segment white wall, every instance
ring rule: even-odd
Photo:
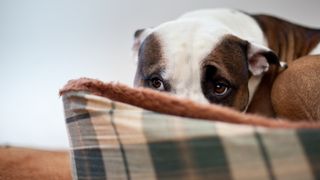
[[[58,90],[70,79],[84,77],[97,78],[104,81],[119,81],[131,85],[135,68],[130,55],[130,51],[133,32],[137,29],[143,27],[153,26],[176,17],[184,12],[194,9],[220,7],[231,7],[251,12],[265,12],[275,14],[306,25],[313,25],[320,28],[320,1],[316,0],[308,1],[286,0],[261,0],[257,1],[247,0],[163,0],[159,1],[143,0],[80,0],[74,1],[62,0],[0,0],[0,100],[0,144],[7,144],[25,146],[56,148],[66,148],[68,144],[61,99],[58,95]]]

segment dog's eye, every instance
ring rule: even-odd
[[[215,82],[214,84],[214,88],[213,90],[215,95],[219,96],[223,96],[224,95],[228,92],[229,88],[228,84],[227,84],[223,82]]]
[[[152,78],[150,81],[150,87],[151,87],[157,90],[162,91],[164,90],[164,84],[162,80],[158,78],[154,77],[156,78]]]

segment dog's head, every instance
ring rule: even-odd
[[[253,77],[259,77],[268,69],[271,64],[279,64],[279,60],[275,54],[267,48],[242,39],[230,33],[228,29],[218,25],[216,28],[208,27],[198,22],[189,21],[169,22],[152,29],[138,30],[135,34],[135,42],[133,48],[134,55],[138,61],[138,65],[133,85],[146,87],[175,94],[179,96],[189,98],[201,102],[207,102],[225,105],[243,111],[249,103],[249,79]]]

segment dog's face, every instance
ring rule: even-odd
[[[278,60],[275,54],[268,49],[259,45],[253,44],[234,35],[224,28],[218,26],[214,29],[209,29],[198,22],[186,21],[181,22],[170,22],[153,29],[148,29],[137,31],[135,35],[135,43],[133,48],[138,64],[134,84],[137,87],[147,87],[155,90],[167,92],[201,102],[207,102],[229,106],[242,111],[247,107],[249,99],[249,79],[253,77],[259,77],[264,72],[268,70],[270,64],[279,64]]]

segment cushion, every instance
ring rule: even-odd
[[[292,122],[282,119],[271,119],[261,116],[246,114],[224,107],[217,105],[202,104],[172,96],[167,94],[141,88],[133,88],[117,83],[105,83],[92,79],[83,78],[70,81],[60,92],[63,98],[65,117],[70,141],[73,172],[73,179],[134,179],[138,180],[167,179],[303,179],[320,179],[320,124],[305,121],[299,122]]]

